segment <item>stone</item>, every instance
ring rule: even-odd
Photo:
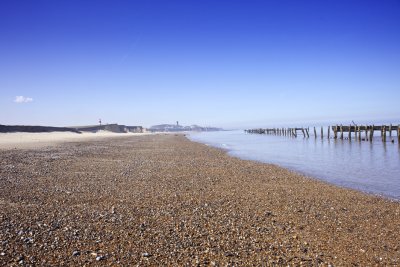
[[[141,255],[144,257],[150,257],[153,255],[147,252],[145,252]]]

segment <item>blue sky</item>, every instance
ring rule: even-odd
[[[185,125],[193,124],[228,127],[248,127],[252,126],[335,123],[382,121],[400,122],[400,1],[234,1],[49,1],[4,1],[0,1],[0,124],[82,125],[95,124],[100,117],[103,122],[150,126],[154,124],[179,122]]]

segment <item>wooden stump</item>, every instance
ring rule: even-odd
[[[349,131],[348,136],[349,141],[351,141],[351,124],[349,127]]]
[[[340,139],[343,139],[343,127],[344,126],[340,125],[340,132],[341,136],[340,134]]]
[[[386,126],[385,124],[382,128],[383,132],[383,142],[386,142]]]

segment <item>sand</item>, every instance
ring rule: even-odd
[[[35,148],[49,146],[53,146],[65,142],[87,141],[96,139],[101,138],[116,137],[137,136],[151,134],[149,133],[117,133],[106,131],[99,131],[94,133],[90,132],[82,132],[81,134],[70,132],[59,132],[37,133],[27,133],[23,132],[11,133],[0,133],[0,149],[8,149]]]
[[[224,151],[193,142],[180,135],[148,135],[111,138],[63,143],[54,146],[31,149],[0,150],[0,266],[26,265],[49,266],[289,266],[400,266],[400,203],[320,182],[273,165],[242,160],[228,156]]]

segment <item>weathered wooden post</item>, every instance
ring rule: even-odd
[[[358,138],[360,142],[361,140],[361,126],[358,126]]]
[[[328,126],[328,133],[327,136],[329,140],[330,138],[330,127],[332,126]]]
[[[392,135],[392,124],[390,124],[389,127],[389,136],[391,139]]]
[[[321,139],[323,139],[323,127],[321,125]]]
[[[400,125],[397,126],[397,132],[398,142],[400,145]]]
[[[351,124],[349,127],[349,131],[348,138],[350,142],[351,140]]]
[[[383,128],[383,142],[386,142],[386,125],[385,125],[381,128]]]
[[[317,138],[316,127],[314,127],[314,134],[315,138]]]
[[[365,140],[368,141],[368,127],[366,124],[365,129]]]
[[[355,125],[354,128],[355,137],[355,141],[357,141],[357,125]]]
[[[371,127],[370,125],[369,134],[369,141],[371,141],[371,143],[374,136],[375,126],[376,125],[372,125]]]
[[[340,132],[341,134],[340,139],[343,139],[343,127],[344,126],[340,125]]]
[[[334,131],[334,139],[337,139],[337,135],[338,127],[336,124]]]
[[[372,142],[373,141],[374,129],[374,125],[372,125],[370,129],[370,141]]]

